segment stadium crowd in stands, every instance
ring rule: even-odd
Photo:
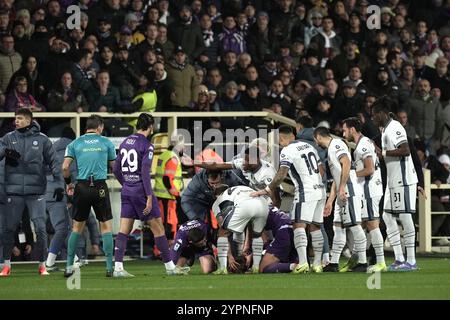
[[[155,90],[158,101],[156,111],[252,111],[269,110],[294,119],[303,110],[312,116],[314,123],[328,126],[337,133],[341,132],[341,121],[350,116],[360,116],[367,134],[373,126],[370,119],[370,106],[376,98],[387,95],[393,102],[393,111],[399,115],[412,138],[418,138],[424,142],[427,151],[433,153],[450,142],[450,82],[448,65],[450,57],[450,0],[418,1],[380,0],[354,0],[332,1],[310,0],[240,0],[185,0],[73,0],[55,1],[8,0],[0,2],[0,111],[13,111],[25,106],[36,112],[92,111],[127,112],[146,110],[146,99],[133,99],[143,93]],[[77,4],[81,10],[80,28],[68,29],[66,7]],[[379,5],[381,29],[368,28],[368,5]],[[44,122],[43,131],[60,137],[62,119]],[[2,126],[2,134],[11,130],[11,122],[4,120]],[[215,119],[214,127],[228,127],[234,125],[225,121],[221,124]],[[234,123],[238,127],[246,123]]]

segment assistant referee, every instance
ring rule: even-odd
[[[68,241],[67,267],[64,276],[69,278],[73,273],[73,267],[75,251],[77,247],[78,239],[83,230],[85,223],[89,216],[92,207],[99,222],[103,243],[103,248],[106,258],[106,276],[111,278],[113,273],[112,266],[113,246],[112,227],[112,214],[108,188],[106,182],[108,168],[108,164],[112,169],[116,156],[115,147],[111,141],[101,135],[104,127],[104,121],[99,115],[92,115],[87,119],[86,128],[86,133],[75,140],[67,146],[62,169],[65,181],[67,185],[67,193],[69,196],[73,195],[73,223],[72,232]],[[71,181],[70,174],[70,165],[72,161],[76,161],[77,167],[77,181],[76,185]]]

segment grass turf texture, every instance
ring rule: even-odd
[[[381,290],[369,290],[366,285],[369,274],[331,273],[295,275],[291,274],[257,274],[216,276],[212,275],[201,275],[197,261],[189,276],[166,276],[161,262],[147,261],[133,261],[125,263],[126,270],[132,273],[137,277],[124,279],[106,278],[104,263],[91,263],[81,269],[81,290],[67,290],[66,281],[61,272],[52,273],[49,277],[40,277],[37,273],[37,265],[13,265],[12,274],[7,278],[0,278],[0,300],[11,299],[168,299],[172,300],[185,299],[304,299],[450,299],[450,259],[419,258],[420,271],[403,273],[381,273]]]

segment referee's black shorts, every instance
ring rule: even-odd
[[[89,181],[81,181],[79,180],[75,187],[73,201],[73,218],[75,221],[82,222],[87,220],[91,211],[91,207],[93,208],[98,221],[103,222],[113,219],[108,187],[105,181],[103,180],[94,181],[93,187]]]

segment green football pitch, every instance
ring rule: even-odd
[[[332,274],[328,273],[296,275],[291,274],[227,275],[218,276],[212,275],[202,275],[196,262],[189,276],[165,276],[162,262],[148,261],[132,261],[124,263],[128,272],[136,274],[136,278],[118,279],[105,277],[104,263],[96,262],[81,268],[80,279],[80,289],[68,290],[66,280],[61,272],[53,273],[47,277],[37,276],[37,265],[14,265],[12,275],[7,278],[0,278],[0,300],[9,299],[164,299],[172,300],[191,299],[311,299],[450,299],[450,259],[442,258],[420,258],[418,262],[421,271],[404,273],[382,273],[378,283],[373,278],[368,280],[370,274],[356,274],[348,273]],[[379,285],[379,289],[368,289],[367,282],[375,286]]]

